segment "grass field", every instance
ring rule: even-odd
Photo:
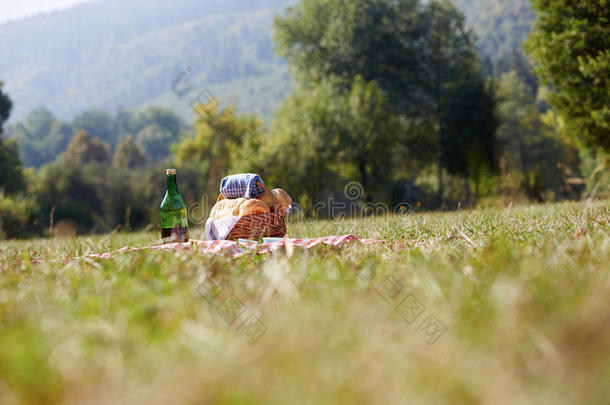
[[[336,248],[322,247],[238,258],[205,256],[194,252],[129,252],[104,261],[82,260],[65,265],[58,263],[31,264],[29,259],[54,259],[153,243],[159,235],[143,233],[0,243],[0,403],[269,404],[395,404],[602,404],[610,399],[610,208],[608,202],[596,202],[410,215],[398,217],[290,224],[289,235],[302,237],[349,233],[385,240],[382,244]]]

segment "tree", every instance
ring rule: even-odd
[[[125,134],[137,134],[145,125],[145,120],[142,112],[135,112],[122,107],[120,107],[116,114],[115,121],[116,129],[120,138]]]
[[[110,163],[110,149],[108,145],[100,140],[98,137],[91,138],[86,131],[78,131],[75,135],[63,155],[64,158],[82,164],[93,162],[102,163]]]
[[[185,127],[185,126],[181,118],[172,111],[167,109],[153,106],[150,106],[144,111],[142,120],[151,124],[157,125],[162,128],[168,131],[176,137]]]
[[[126,131],[131,128],[132,133],[137,134],[135,138],[136,144],[145,155],[149,163],[153,163],[158,162],[170,155],[170,146],[178,140],[180,134],[185,128],[183,121],[174,113],[170,110],[157,107],[148,107],[144,112],[134,113],[124,110],[119,111],[117,115],[117,126]],[[121,137],[128,133],[121,133]]]
[[[187,135],[173,148],[178,165],[186,165],[190,163],[199,167],[200,172],[205,174],[201,177],[205,183],[205,194],[211,198],[217,194],[220,181],[228,169],[232,166],[234,157],[237,157],[239,148],[248,138],[256,135],[261,124],[257,119],[246,117],[236,117],[234,109],[229,107],[220,110],[217,102],[211,101],[207,103],[195,105],[194,110],[197,115],[194,134]]]
[[[55,160],[68,146],[74,135],[74,130],[71,125],[68,124],[59,120],[54,120],[50,128],[48,135],[39,141],[39,145],[42,150],[43,163],[49,162]]]
[[[46,151],[41,147],[40,140],[47,136],[54,120],[55,119],[50,111],[43,107],[40,107],[29,112],[24,122],[20,122],[8,128],[8,134],[10,138],[19,144],[21,152],[21,158],[27,166],[33,166],[37,167],[47,161],[44,156]]]
[[[32,166],[38,168],[44,164],[54,160],[60,154],[64,151],[74,134],[73,128],[69,125],[55,118],[51,112],[44,107],[40,107],[31,111],[27,116],[24,122],[20,122],[8,128],[8,134],[10,138],[19,144],[21,158],[26,166]]]
[[[7,193],[12,193],[20,191],[25,188],[25,183],[23,177],[22,166],[19,160],[18,145],[12,141],[4,141],[0,136],[0,191],[3,191]]]
[[[36,198],[40,205],[40,222],[49,224],[51,214],[55,223],[64,218],[72,218],[82,230],[89,230],[94,223],[94,217],[102,214],[101,204],[99,196],[95,189],[95,183],[102,183],[98,179],[104,172],[97,169],[93,174],[95,178],[85,175],[83,171],[83,165],[78,162],[66,159],[62,159],[44,166],[37,172],[35,188]]]
[[[472,33],[465,28],[463,16],[446,0],[424,2],[416,0],[348,0],[340,2],[331,2],[324,0],[302,0],[298,6],[288,8],[285,14],[275,19],[275,36],[279,53],[290,62],[296,77],[302,86],[314,87],[324,80],[334,76],[347,79],[338,83],[348,87],[357,76],[365,82],[375,82],[391,103],[391,110],[409,124],[408,130],[413,134],[427,132],[429,139],[416,138],[423,144],[403,143],[406,147],[416,149],[432,149],[438,171],[438,193],[441,201],[444,193],[443,172],[449,170],[463,176],[471,174],[466,170],[456,170],[456,165],[446,158],[458,151],[465,153],[463,160],[472,158],[476,150],[486,155],[477,158],[477,163],[490,158],[495,127],[493,109],[482,103],[475,106],[483,109],[462,109],[460,117],[462,130],[473,129],[469,134],[451,129],[457,115],[447,113],[459,106],[464,95],[475,96],[486,102],[493,98],[484,86]],[[425,153],[422,160],[430,162],[430,153]]]
[[[527,86],[519,80],[517,73],[513,71],[502,75],[498,83],[498,113],[500,125],[498,129],[499,155],[499,165],[502,176],[502,193],[511,194],[516,189],[522,190],[531,198],[541,201],[545,200],[545,195],[553,193],[557,197],[569,197],[575,195],[567,183],[568,174],[577,177],[579,170],[578,150],[562,137],[545,116],[541,115]],[[547,114],[552,113],[550,109]]]
[[[102,141],[110,145],[111,149],[115,147],[119,140],[116,124],[112,116],[106,112],[95,110],[89,110],[78,114],[74,119],[72,125],[75,131],[85,131],[93,137],[97,137]]]
[[[177,135],[172,133],[168,130],[155,124],[152,124],[147,126],[138,132],[136,138],[136,145],[142,150],[149,161],[154,162],[159,161],[170,154],[170,145],[178,140]]]
[[[537,17],[526,48],[537,64],[535,71],[541,79],[550,85],[555,92],[549,101],[560,113],[573,133],[579,137],[586,146],[593,147],[599,146],[610,152],[610,35],[608,35],[610,20],[610,7],[607,0],[591,0],[587,1],[573,0],[532,0]]]
[[[126,136],[117,146],[114,156],[114,163],[115,167],[132,169],[143,164],[145,160],[145,157],[134,141],[132,136]]]
[[[443,104],[441,112],[441,121],[446,132],[442,139],[440,160],[443,167],[451,174],[459,176],[464,180],[464,189],[466,197],[470,197],[470,189],[468,179],[473,179],[475,186],[475,194],[479,198],[481,180],[486,175],[491,175],[495,173],[497,148],[496,132],[498,125],[498,121],[496,117],[496,102],[491,83],[486,83],[480,78],[476,76],[472,79],[465,82],[455,89]]]
[[[0,80],[0,136],[3,132],[3,126],[5,122],[8,118],[10,114],[12,107],[12,103],[9,97],[4,92],[3,94],[2,88],[4,83]]]
[[[0,175],[0,190],[5,192],[10,193],[22,190],[25,186],[23,178],[21,162],[19,160],[18,147],[16,143],[11,141],[5,142],[2,136],[3,132],[3,125],[8,118],[12,107],[12,103],[9,97],[2,91],[3,83],[4,82],[0,81]]]
[[[398,154],[400,141],[404,141],[404,128],[399,118],[393,113],[386,96],[374,82],[366,82],[359,76],[351,81],[332,76],[309,88],[298,88],[294,90],[276,114],[271,134],[262,140],[259,150],[251,154],[251,165],[247,169],[262,173],[271,184],[280,184],[296,197],[306,210],[310,211],[322,191],[342,190],[345,185],[345,179],[357,179],[363,187],[364,199],[390,200],[385,188],[394,177],[393,169],[397,166],[396,160],[408,160],[408,156]]]
[[[400,149],[401,144],[410,143],[409,132],[405,130],[404,123],[397,115],[393,114],[391,105],[384,92],[380,90],[376,82],[366,82],[358,75],[351,83],[339,86],[340,89],[347,87],[347,91],[338,94],[329,101],[339,106],[340,113],[336,116],[340,137],[335,153],[338,160],[342,165],[342,174],[349,178],[358,179],[363,188],[365,200],[372,201],[374,195],[378,200],[389,202],[390,195],[386,192],[394,177],[394,171],[396,167],[403,165],[403,161],[408,158],[409,154],[399,155],[395,152]]]
[[[7,236],[11,238],[23,236],[31,232],[33,215],[36,209],[36,202],[19,195],[15,196],[10,195],[25,188],[22,171],[21,162],[19,161],[18,146],[14,141],[5,142],[2,136],[3,132],[3,126],[10,114],[12,107],[12,103],[10,99],[2,90],[3,82],[0,80],[0,201],[0,238]],[[9,193],[9,197],[4,195]]]
[[[493,167],[495,124],[493,101],[493,96],[484,85],[476,52],[472,33],[465,28],[464,18],[449,1],[431,1],[422,11],[421,21],[427,28],[421,47],[422,73],[421,97],[417,109],[420,114],[424,114],[431,125],[431,133],[436,135],[438,148],[437,161],[438,195],[441,205],[444,201],[444,170],[464,178],[466,195],[470,194],[467,178],[469,174],[474,176],[477,186],[480,178],[482,166]]]
[[[420,83],[420,44],[426,33],[425,24],[421,21],[422,7],[417,0],[349,0],[338,2],[319,0],[302,0],[298,6],[292,6],[274,20],[275,32],[274,36],[278,53],[289,61],[298,80],[303,84],[314,83],[330,76],[336,76],[352,79],[358,75],[366,81],[376,81],[381,89],[387,93],[396,112],[403,112],[415,105]]]
[[[493,71],[493,77],[500,77],[502,74],[514,71],[517,75],[520,81],[526,85],[529,92],[534,97],[538,91],[538,79],[533,71],[533,67],[530,60],[525,56],[521,50],[516,51],[504,55],[496,61]]]
[[[309,213],[322,191],[330,189],[339,182],[338,175],[339,158],[336,153],[341,141],[341,132],[346,130],[340,127],[339,119],[343,105],[338,98],[340,92],[327,80],[323,80],[320,85],[312,88],[298,88],[293,90],[275,114],[271,135],[263,139],[260,150],[251,155],[254,162],[252,170],[262,174],[270,184],[279,184],[289,192]]]

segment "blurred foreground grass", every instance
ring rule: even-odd
[[[610,207],[605,202],[410,215],[401,217],[290,224],[289,235],[302,237],[349,233],[385,240],[383,244],[337,248],[322,247],[239,258],[205,256],[193,251],[125,253],[104,261],[82,260],[65,265],[58,263],[29,264],[29,259],[59,259],[82,254],[113,250],[127,244],[141,246],[156,242],[157,235],[144,233],[57,240],[8,241],[0,243],[0,403],[268,404],[321,403],[538,404],[603,403],[610,398]]]

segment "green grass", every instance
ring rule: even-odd
[[[325,247],[238,258],[199,255],[196,251],[123,253],[105,261],[81,260],[65,265],[57,263],[30,264],[29,259],[56,259],[119,248],[126,244],[141,246],[154,242],[158,235],[143,233],[53,240],[9,241],[0,243],[0,403],[289,404],[359,403],[468,404],[600,404],[610,398],[610,279],[610,209],[607,202],[599,202],[409,215],[400,217],[290,224],[289,235],[302,237],[346,233],[383,239],[384,244],[338,248]],[[225,319],[233,302],[243,306],[245,314],[259,316],[260,322],[249,336]],[[420,325],[430,314],[447,329],[443,334],[427,336]],[[399,304],[404,299],[415,305],[412,313]],[[206,279],[207,292],[199,286]]]

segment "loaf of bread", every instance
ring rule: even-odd
[[[266,204],[270,211],[274,212],[277,210],[278,202],[273,193],[261,182],[256,182],[258,188],[264,190],[258,194],[256,198],[263,201]]]
[[[277,211],[280,212],[285,212],[288,207],[292,204],[292,200],[288,193],[282,189],[280,188],[276,188],[272,190],[272,193],[276,199],[277,203]]]
[[[239,216],[246,216],[250,215],[259,214],[269,213],[270,211],[269,207],[262,200],[256,199],[249,199],[239,205]]]
[[[219,219],[232,216],[240,216],[240,207],[248,200],[244,198],[237,198],[235,199],[222,199],[216,202],[212,209],[210,213],[210,217],[214,219]]]
[[[262,201],[266,204],[270,211],[276,211],[278,204],[278,202],[272,192],[265,192],[258,195],[257,198],[258,199]]]

